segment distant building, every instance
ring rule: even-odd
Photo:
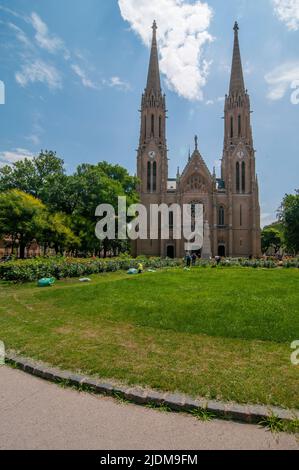
[[[8,257],[12,255],[12,244],[10,239],[8,238],[4,238],[6,239],[0,239],[0,260]],[[25,257],[28,258],[34,258],[40,256],[42,256],[43,252],[43,249],[35,242],[33,242],[30,246],[25,249]],[[19,257],[19,250],[20,252],[18,245],[16,244],[14,248],[14,255],[18,257]]]
[[[261,241],[259,193],[251,125],[250,98],[245,88],[238,36],[239,28],[237,22],[234,27],[234,48],[229,93],[225,98],[224,121],[224,145],[221,169],[221,177],[217,179],[215,169],[212,174],[206,165],[198,147],[198,139],[195,137],[195,148],[186,165],[182,174],[178,173],[175,179],[168,178],[168,153],[166,137],[166,100],[161,88],[157,41],[157,26],[154,22],[147,86],[142,96],[140,137],[137,161],[137,174],[141,182],[139,189],[141,201],[147,208],[151,204],[179,204],[202,203],[204,207],[205,231],[205,245],[210,247],[211,255],[239,257],[257,257],[261,255]],[[169,240],[138,240],[134,246],[136,255],[142,254],[156,256],[183,257],[185,240],[174,240],[171,235]]]

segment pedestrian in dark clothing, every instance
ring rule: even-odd
[[[197,255],[194,253],[193,252],[192,259],[192,266],[195,266],[196,264],[197,259]]]
[[[186,263],[188,268],[190,268],[192,260],[190,253],[187,253],[186,258]]]

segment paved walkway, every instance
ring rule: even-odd
[[[123,405],[112,399],[94,396],[68,389],[64,389],[19,371],[2,366],[0,372],[0,449],[62,449],[131,450],[135,449],[150,450],[258,449],[298,449],[299,447],[294,436],[283,434],[276,437],[256,426],[217,421],[202,423],[190,416],[171,413],[165,413],[132,405]]]

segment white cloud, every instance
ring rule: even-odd
[[[13,16],[19,18],[24,22],[32,27],[34,32],[34,37],[25,33],[23,29],[11,22],[7,23],[8,27],[14,32],[16,37],[23,47],[20,53],[21,64],[20,69],[15,74],[15,78],[18,84],[24,87],[32,83],[38,82],[43,83],[52,89],[62,89],[62,77],[57,67],[40,58],[40,48],[52,54],[57,53],[58,58],[62,56],[68,63],[71,69],[80,79],[81,84],[86,88],[96,90],[100,90],[105,86],[116,88],[120,90],[127,91],[131,89],[130,84],[122,80],[117,76],[113,76],[108,79],[99,78],[96,80],[90,78],[89,74],[86,70],[92,68],[81,52],[75,51],[74,53],[67,49],[62,39],[57,36],[50,33],[47,25],[35,11],[28,17],[23,16],[0,6],[0,9]],[[32,132],[32,134],[26,138],[36,146],[39,142],[39,136],[37,132]],[[76,64],[74,61],[76,56]],[[84,66],[79,62],[83,62]]]
[[[87,88],[94,89],[98,89],[99,87],[98,85],[88,78],[86,73],[80,66],[76,64],[72,64],[71,67],[74,72],[81,80],[82,85]]]
[[[265,76],[265,80],[269,86],[268,98],[273,101],[278,100],[283,98],[289,89],[291,95],[291,86],[294,81],[299,80],[299,62],[293,62],[291,63],[286,63],[279,66]]]
[[[123,91],[127,91],[131,89],[130,84],[122,80],[118,76],[114,76],[109,79],[102,79],[97,82],[92,80],[88,77],[87,73],[82,67],[77,64],[72,64],[71,67],[74,72],[80,79],[83,86],[95,90],[100,90],[104,86],[113,87],[111,88],[116,88]]]
[[[46,49],[49,53],[54,53],[60,50],[64,50],[65,48],[63,41],[59,37],[49,34],[48,27],[39,16],[39,15],[33,12],[30,18],[31,23],[36,32],[35,37],[37,43],[41,48]]]
[[[209,5],[198,0],[192,3],[186,0],[118,0],[122,17],[129,22],[132,28],[141,38],[144,44],[149,46],[152,32],[150,27],[154,19],[158,22],[158,36],[160,55],[160,65],[162,73],[165,74],[168,87],[183,97],[190,100],[203,100],[203,88],[206,84],[210,64],[204,58],[204,47],[213,39],[208,30],[212,17],[212,10]]]
[[[26,158],[31,160],[34,156],[31,152],[25,149],[19,148],[8,151],[4,151],[0,152],[0,166],[9,165],[25,159]]]
[[[16,18],[24,20],[25,18],[24,16],[11,9],[0,5],[0,10],[4,11],[4,12],[9,14],[15,17]]]
[[[8,25],[10,29],[14,31],[17,38],[24,46],[32,48],[32,44],[31,42],[23,30],[19,27],[13,23],[9,22]]]
[[[299,0],[272,0],[273,6],[274,4],[274,9],[275,13],[280,20],[285,23],[288,29],[294,31],[299,29]]]
[[[16,73],[15,76],[17,83],[24,87],[31,83],[39,82],[47,85],[51,90],[58,89],[62,87],[62,82],[60,74],[57,69],[53,66],[39,59],[34,60],[26,62],[21,68],[21,70]]]
[[[130,84],[122,80],[117,76],[112,76],[108,82],[108,84],[110,87],[117,88],[121,90],[126,91],[130,90],[131,88]]]

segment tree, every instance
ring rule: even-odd
[[[128,205],[138,201],[138,196],[136,190],[138,178],[130,176],[126,169],[118,165],[112,165],[106,162],[101,162],[96,165],[86,164],[79,165],[75,173],[71,175],[67,175],[64,168],[64,162],[52,151],[42,151],[38,156],[31,159],[26,159],[10,166],[6,166],[0,169],[0,193],[12,190],[18,190],[28,194],[38,199],[46,206],[48,215],[44,221],[43,241],[45,248],[52,247],[59,251],[71,248],[83,254],[98,254],[103,250],[117,252],[129,249],[127,243],[118,243],[118,239],[112,242],[106,239],[103,243],[96,238],[95,233],[96,220],[95,213],[97,206],[104,203],[112,205],[117,213],[118,201],[118,196],[126,196]],[[56,235],[62,228],[61,237]],[[48,222],[54,217],[52,225]]]
[[[58,253],[62,254],[66,251],[74,251],[79,247],[81,242],[79,237],[75,235],[71,228],[71,221],[70,217],[62,213],[48,214],[50,213],[44,213],[42,216],[44,220],[41,225],[43,226],[42,232],[42,236],[41,238],[46,252],[47,248],[53,248],[58,255]]]
[[[25,255],[25,248],[33,242],[33,240],[38,240],[41,236],[44,226],[43,212],[45,211],[45,207],[43,203],[34,197],[16,189],[1,193],[0,194],[0,236],[10,238],[12,245],[12,253],[17,241],[20,248],[20,256],[22,260]]]
[[[267,253],[270,248],[274,248],[275,254],[279,251],[282,245],[282,240],[280,232],[277,229],[273,228],[265,228],[262,232],[262,252]]]
[[[117,213],[118,201],[118,196],[126,196],[128,205],[138,201],[138,196],[136,190],[137,182],[137,178],[131,177],[125,169],[117,165],[115,166],[105,162],[95,165],[83,164],[78,167],[70,182],[70,186],[72,189],[72,198],[73,208],[72,215],[74,231],[82,240],[80,252],[98,254],[104,249],[104,257],[108,251],[112,250],[113,252],[123,250],[127,251],[128,244],[116,244],[117,240],[106,240],[101,242],[96,238],[95,233],[96,220],[95,211],[97,206],[104,203],[112,205]]]
[[[43,201],[46,205],[49,199],[49,195],[53,190],[53,184],[57,192],[57,183],[60,182],[60,190],[62,190],[65,177],[64,162],[57,156],[55,152],[49,151],[41,151],[40,154],[32,159],[26,158],[13,164],[12,166],[7,165],[0,169],[0,192],[16,189],[27,193]]]
[[[294,194],[286,195],[279,210],[278,214],[283,227],[284,236],[285,242],[287,249],[296,254],[299,252],[299,189]]]

